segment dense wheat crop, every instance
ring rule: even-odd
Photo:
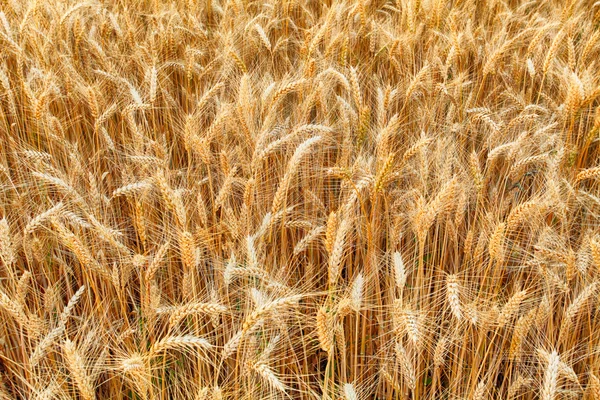
[[[0,0],[0,399],[436,399],[600,399],[600,90],[600,2],[584,0],[549,1],[489,0]]]

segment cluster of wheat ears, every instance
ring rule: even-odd
[[[600,2],[581,0],[170,0],[0,0],[0,399],[431,399],[600,399],[600,166]]]

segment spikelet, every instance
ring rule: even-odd
[[[127,356],[121,360],[119,366],[122,371],[126,373],[130,373],[143,370],[145,367],[144,359],[142,355],[138,353]]]
[[[180,193],[172,189],[169,185],[165,176],[161,171],[154,176],[153,182],[154,181],[161,193],[163,201],[170,211],[173,212],[178,225],[182,227],[186,225],[186,214],[183,205]]]
[[[157,74],[157,70],[155,66],[152,66],[149,73],[150,78],[149,87],[149,99],[151,104],[154,104],[156,100],[158,81]]]
[[[65,246],[75,254],[82,266],[98,273],[103,278],[110,281],[112,279],[109,271],[96,260],[89,251],[89,249],[83,244],[79,238],[70,231],[54,217],[51,217],[52,223],[57,232],[60,239]]]
[[[316,50],[329,28],[329,24],[332,18],[333,13],[329,13],[329,14],[325,21],[314,35],[311,40],[306,51],[306,56],[309,58],[314,54]]]
[[[331,132],[331,128],[320,125],[309,124],[307,125],[302,125],[294,129],[291,133],[271,142],[263,148],[259,147],[258,145],[252,158],[251,167],[253,171],[257,170],[261,162],[268,156],[283,148],[291,142],[307,133],[318,132],[326,133],[327,132]]]
[[[244,319],[242,327],[242,334],[244,335],[257,325],[264,318],[273,312],[277,311],[281,313],[287,308],[294,306],[301,299],[302,295],[290,295],[292,296],[283,297],[266,303],[258,307]]]
[[[522,344],[533,324],[534,324],[537,312],[537,308],[532,308],[529,312],[520,318],[516,323],[511,338],[511,342],[509,352],[509,359],[519,359],[521,354],[521,348]]]
[[[358,312],[362,307],[363,299],[363,295],[365,280],[363,274],[359,273],[353,282],[350,294],[351,306],[354,310]]]
[[[521,304],[527,296],[527,291],[523,290],[515,293],[508,301],[503,307],[500,314],[498,318],[498,324],[500,328],[504,327],[507,323],[518,311]]]
[[[485,380],[483,380],[478,383],[473,395],[473,400],[482,400],[486,397],[485,393],[487,388],[487,384]]]
[[[596,375],[591,372],[589,373],[590,377],[588,385],[589,391],[592,395],[592,398],[595,400],[600,399],[600,379]]]
[[[600,34],[597,30],[591,36],[590,34],[589,38],[580,54],[581,54],[579,59],[581,63],[583,63],[587,60],[589,56],[594,50],[595,46],[598,42],[600,39]]]
[[[378,172],[375,179],[374,184],[374,194],[380,191],[386,183],[388,177],[392,168],[394,162],[395,154],[391,153],[386,160],[382,168]]]
[[[416,377],[414,368],[404,348],[400,342],[396,342],[395,351],[397,360],[403,377],[405,381],[407,386],[412,390],[414,390],[416,386]]]
[[[447,351],[448,341],[448,337],[441,337],[437,342],[435,348],[433,358],[434,366],[436,369],[441,367],[444,363],[444,359]]]
[[[353,66],[350,69],[350,80],[352,92],[351,91],[356,108],[360,110],[363,106],[363,102],[358,75],[356,70]]]
[[[454,316],[457,320],[461,320],[463,315],[461,308],[459,296],[460,286],[456,275],[448,275],[446,279],[446,284],[447,300],[451,311]]]
[[[286,85],[284,85],[275,92],[269,104],[268,109],[269,111],[275,108],[280,100],[288,94],[299,90],[306,85],[306,79],[299,79],[301,80],[291,82]]]
[[[260,362],[267,362],[267,361],[274,351],[278,345],[281,339],[281,335],[277,335],[270,340],[268,344],[264,349],[258,360]]]
[[[218,386],[214,386],[212,392],[212,399],[215,400],[222,400],[225,398],[222,389]]]
[[[254,25],[254,27],[261,41],[266,48],[270,51],[271,51],[271,45],[270,41],[262,27],[258,24],[258,23]]]
[[[579,172],[576,177],[575,180],[575,185],[576,185],[585,180],[591,179],[595,179],[600,177],[600,167],[596,167],[592,168],[589,168]]]
[[[106,121],[108,121],[117,110],[117,104],[114,103],[106,109],[94,122],[94,128],[95,132],[99,132]],[[107,142],[111,145],[111,149],[114,149],[114,143],[109,135]]]
[[[535,74],[536,72],[534,64],[531,58],[528,58],[526,61],[527,72],[528,72],[531,78],[535,77]]]
[[[595,236],[590,242],[590,250],[593,262],[595,267],[597,271],[600,271],[600,236]]]
[[[259,262],[258,255],[255,245],[255,236],[247,236],[246,239],[247,258],[248,262],[248,267],[252,270],[260,270],[259,266]]]
[[[388,370],[387,366],[384,365],[380,370],[380,375],[384,378],[386,382],[396,390],[400,390],[400,389],[397,384],[398,383],[396,379],[392,376]]]
[[[480,317],[482,313],[477,307],[476,303],[466,303],[462,308],[465,317],[472,325],[476,325],[480,321]],[[485,317],[482,322],[482,329],[488,329],[489,326],[496,322],[498,316],[498,312],[495,306],[487,310]]]
[[[46,353],[48,348],[59,338],[64,331],[65,327],[61,324],[49,332],[36,346],[32,352],[29,357],[29,363],[33,368],[39,363]]]
[[[252,365],[253,370],[257,372],[259,376],[263,379],[272,387],[278,390],[283,393],[286,393],[286,387],[281,381],[277,375],[270,369],[266,363],[261,362],[257,362]]]
[[[540,400],[554,400],[556,397],[558,389],[558,383],[560,363],[560,357],[556,351],[552,351],[549,355],[547,361],[547,365],[545,370],[543,382],[541,383]]]
[[[338,225],[337,214],[332,211],[329,215],[327,220],[325,236],[325,247],[330,256],[333,249],[334,244]],[[598,268],[600,269],[600,263]]]
[[[581,106],[585,96],[584,86],[580,78],[573,72],[570,76],[568,89],[567,94],[565,101],[567,107],[568,117],[574,117]]]
[[[407,336],[415,347],[419,347],[422,345],[421,340],[422,340],[421,327],[421,319],[418,311],[406,310],[401,311],[400,320],[402,329]]]
[[[345,68],[348,62],[348,39],[346,36],[344,39],[340,50],[339,59],[340,65]]]
[[[409,103],[412,96],[416,91],[416,89],[420,86],[422,82],[430,72],[430,66],[427,61],[419,71],[412,79],[409,84],[404,94],[406,101],[405,105]]]
[[[329,354],[333,349],[333,322],[330,314],[327,310],[325,306],[323,306],[317,311],[316,320],[316,327],[317,335],[321,349]]]
[[[205,314],[210,316],[215,315],[226,312],[227,308],[220,304],[214,303],[210,303],[194,302],[192,303],[186,304],[175,308],[171,313],[169,320],[169,329],[172,329],[176,326],[185,318],[190,315],[201,314]]]
[[[526,168],[533,164],[539,164],[548,159],[548,154],[545,153],[538,155],[522,158],[512,165],[508,173],[510,178],[515,181],[521,179],[522,175]]]
[[[573,323],[577,316],[582,310],[585,306],[591,297],[596,293],[598,286],[598,281],[592,283],[582,290],[572,302],[567,309],[566,314],[564,315],[560,330],[560,333],[563,334],[567,333],[571,328]]]
[[[22,305],[25,305],[27,294],[30,288],[30,280],[32,276],[31,272],[27,271],[24,271],[21,277],[17,283],[16,302]]]
[[[325,232],[326,227],[322,226],[318,226],[310,230],[294,247],[293,254],[297,255],[307,249],[309,245]]]
[[[488,249],[491,259],[497,261],[498,263],[502,263],[504,259],[504,246],[506,223],[499,223],[496,227],[489,241]]]
[[[22,154],[33,162],[37,164],[46,164],[52,161],[52,156],[49,154],[45,152],[36,151],[30,150],[25,150]]]
[[[154,343],[153,344],[148,351],[148,353],[151,357],[156,356],[165,351],[173,349],[198,348],[205,349],[210,349],[212,346],[206,339],[190,335],[186,335],[182,336],[168,336]]]
[[[242,73],[247,74],[248,72],[247,66],[244,62],[236,52],[232,50],[228,50],[228,55],[231,57],[235,64]]]
[[[516,397],[516,394],[524,387],[532,382],[532,379],[528,378],[526,378],[522,375],[518,375],[518,377],[514,379],[512,383],[510,385],[507,392],[507,400],[511,400]]]
[[[336,286],[341,272],[343,257],[346,240],[347,231],[349,228],[349,219],[343,219],[337,230],[334,243],[329,260],[328,267],[328,282],[330,287],[332,288]]]
[[[68,369],[76,384],[83,399],[87,400],[91,400],[96,398],[93,382],[88,372],[83,358],[73,342],[67,339],[64,343],[63,347]]]
[[[377,144],[376,151],[377,154],[384,154],[388,151],[393,135],[397,132],[400,127],[402,120],[398,114],[394,114],[394,115],[387,123],[377,136],[376,139]],[[383,109],[377,112],[382,115],[377,115],[378,122],[382,123],[385,118],[385,111]],[[381,103],[383,103],[385,99],[381,99]],[[383,107],[383,104],[380,106]]]
[[[0,291],[0,310],[3,310],[16,320],[19,325],[24,328],[30,330],[33,334],[35,330],[34,322],[36,321],[31,320],[23,308],[22,305],[13,300],[4,292]]]
[[[344,396],[345,400],[358,400],[359,398],[353,385],[349,383],[347,383],[343,385]]]
[[[91,115],[94,120],[97,120],[99,111],[99,107],[98,102],[96,96],[96,91],[93,87],[89,87],[86,92],[87,96],[88,105],[90,109]]]
[[[415,229],[420,243],[424,244],[427,233],[438,215],[450,209],[455,203],[455,199],[457,191],[457,179],[454,178],[443,185],[435,198],[428,203],[422,211],[416,214],[414,222]]]
[[[341,319],[342,319],[353,312],[354,311],[356,311],[352,303],[352,299],[348,297],[343,297],[338,303],[336,307],[337,313],[336,315],[335,313],[336,318]],[[336,329],[335,326],[334,329]]]
[[[80,287],[70,299],[60,315],[60,324],[65,324],[68,318],[71,314],[74,307],[76,306],[86,289],[85,285]]]
[[[242,331],[238,331],[233,335],[232,336],[225,344],[222,351],[222,358],[225,359],[229,357],[235,353],[236,352],[241,341],[243,332]]]
[[[112,193],[112,197],[127,196],[133,196],[137,192],[143,191],[148,189],[151,187],[150,183],[145,181],[141,181],[123,186],[117,189]]]
[[[193,236],[189,231],[184,231],[179,233],[179,248],[181,253],[181,257],[182,263],[187,271],[193,270],[196,264],[196,247]]]
[[[0,220],[0,260],[7,266],[11,266],[16,260],[14,245],[13,246],[12,239],[10,229],[8,222],[5,217]]]
[[[30,235],[35,231],[42,226],[43,223],[59,213],[63,208],[63,204],[64,203],[60,202],[46,211],[38,215],[32,219],[30,221],[26,226],[24,230],[23,235],[26,237]]]
[[[363,144],[367,137],[367,133],[368,133],[371,122],[371,108],[368,106],[364,106],[360,108],[359,113],[358,130],[357,134],[358,144],[360,146]]]
[[[207,400],[208,398],[209,392],[209,388],[207,387],[201,387],[197,392],[194,398],[194,400]]]
[[[407,275],[405,265],[401,253],[397,251],[393,253],[393,275],[395,284],[397,288],[401,291],[403,290],[407,279]]]
[[[149,282],[153,280],[159,268],[161,263],[169,248],[171,242],[166,242],[159,247],[155,254],[146,271],[145,277],[147,282]]]
[[[528,220],[537,215],[544,209],[544,205],[540,204],[539,200],[531,200],[520,204],[511,211],[507,218],[506,227],[507,231],[515,230],[518,226]]]
[[[551,63],[555,57],[563,38],[566,34],[562,28],[555,36],[550,46],[546,56],[544,60],[542,71],[544,76],[546,76],[551,65]]]
[[[483,177],[479,163],[477,155],[475,152],[472,152],[470,156],[469,162],[470,171],[473,178],[473,182],[478,191],[482,190],[483,184]]]
[[[321,136],[316,136],[305,141],[299,145],[288,163],[284,177],[283,177],[274,197],[271,213],[276,214],[282,207],[292,178],[295,174],[300,162],[306,153],[315,145],[321,141]]]

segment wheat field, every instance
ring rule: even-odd
[[[388,399],[600,399],[600,99],[600,2],[581,0],[0,0],[0,399],[236,399]]]

